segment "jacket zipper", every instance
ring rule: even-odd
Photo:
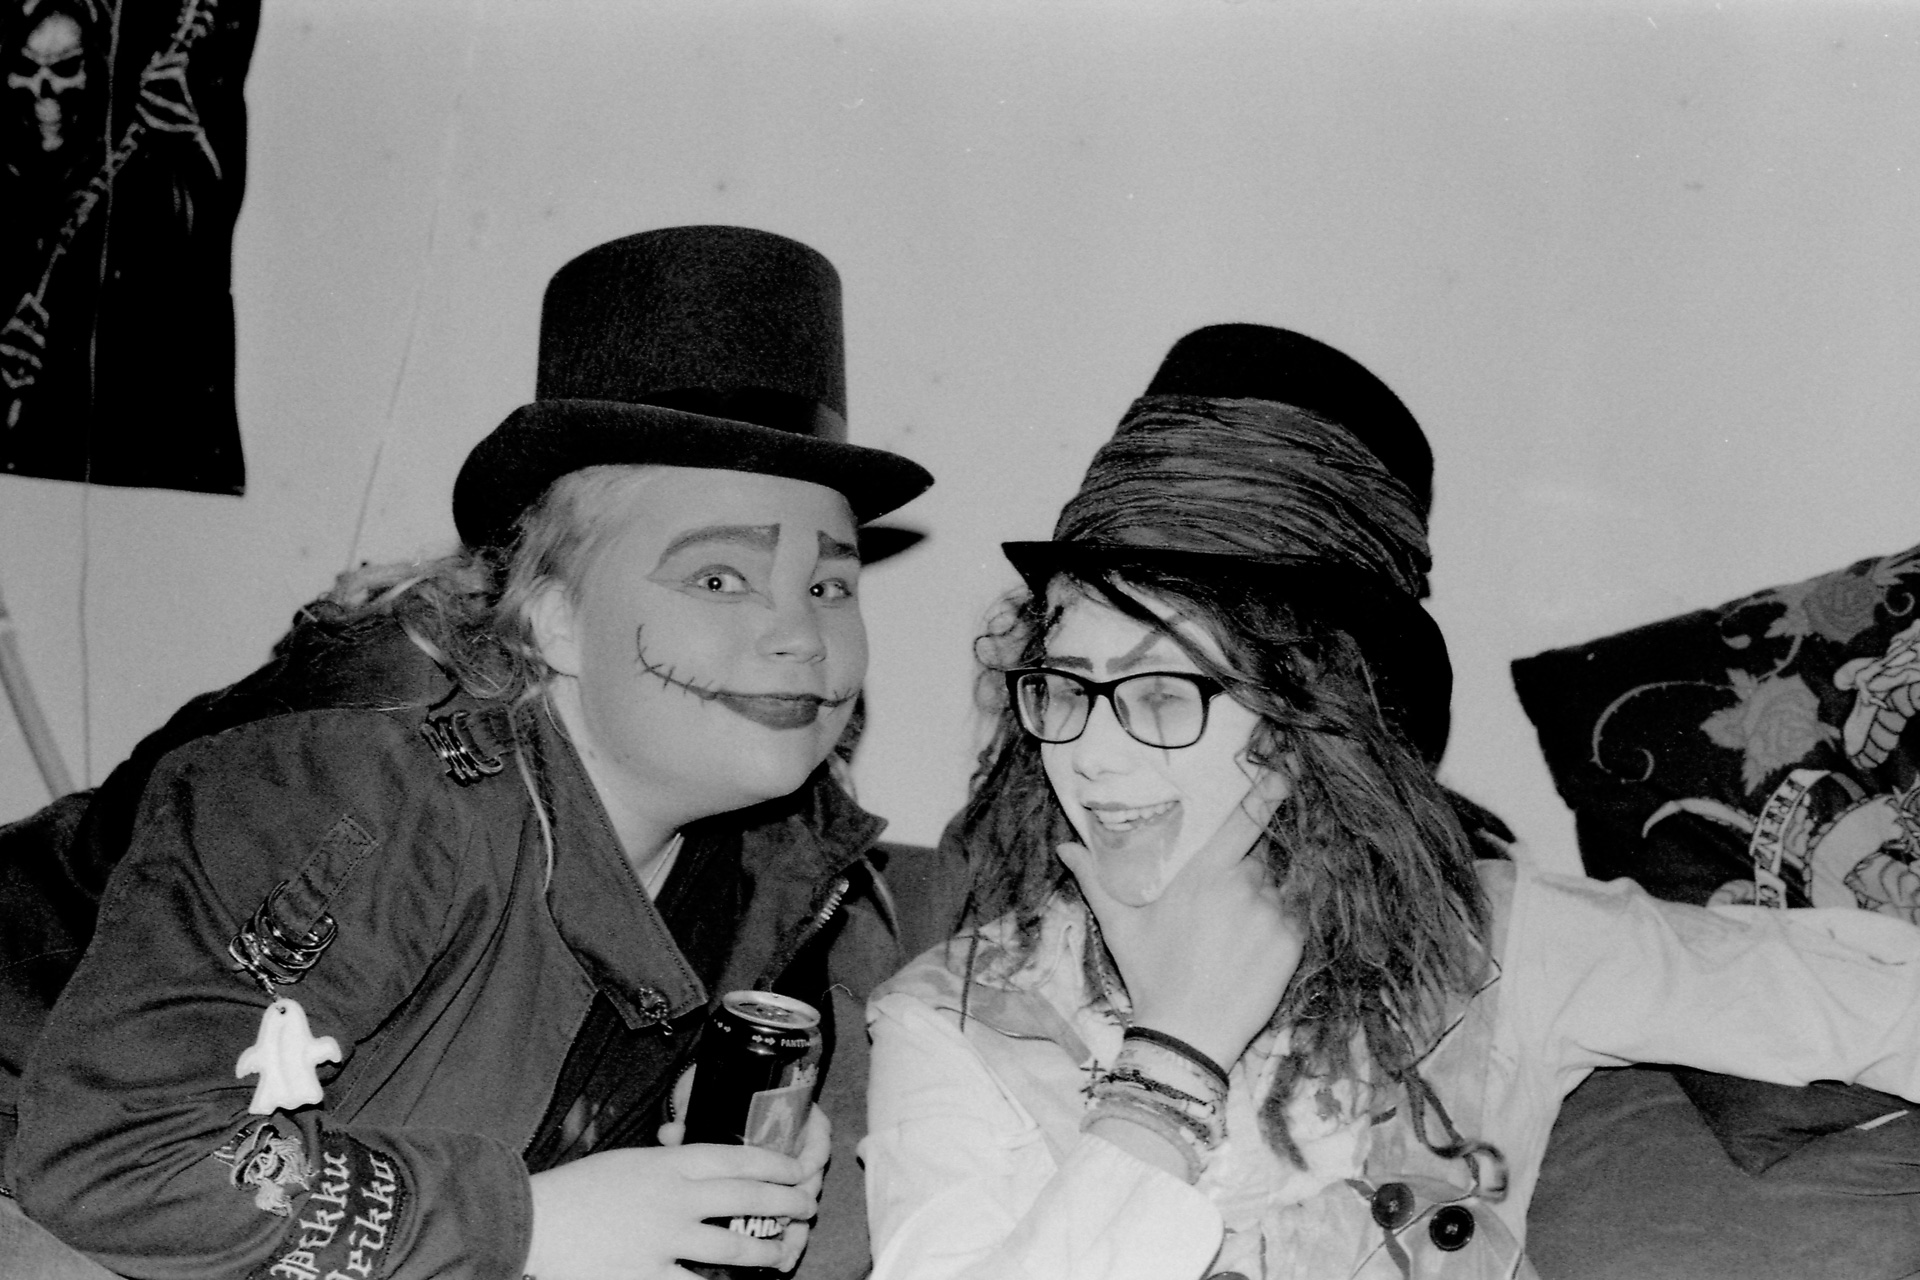
[[[796,930],[790,941],[766,968],[760,982],[755,985],[762,989],[771,989],[804,948],[832,919],[843,903],[851,887],[851,877],[843,874],[832,883],[820,904]]]

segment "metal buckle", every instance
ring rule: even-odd
[[[475,739],[468,725],[470,714],[463,710],[428,717],[420,726],[420,733],[444,763],[447,775],[460,785],[465,786],[500,773],[504,766],[501,759],[484,751]]]
[[[273,888],[248,921],[228,943],[228,951],[238,967],[254,977],[272,998],[277,984],[289,985],[299,982],[337,937],[337,925],[332,915],[322,914],[310,932],[297,936],[290,935],[275,917],[272,908],[289,883],[283,880]]]

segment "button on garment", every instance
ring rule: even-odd
[[[1397,1231],[1410,1221],[1416,1209],[1415,1197],[1410,1187],[1401,1182],[1390,1182],[1381,1186],[1374,1194],[1371,1200],[1371,1213],[1374,1221],[1383,1228],[1390,1231]]]
[[[1472,1239],[1475,1233],[1476,1224],[1471,1210],[1461,1205],[1448,1205],[1437,1209],[1429,1225],[1428,1234],[1435,1247],[1445,1252],[1455,1252],[1465,1247]]]

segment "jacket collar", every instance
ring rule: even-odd
[[[552,825],[555,855],[547,897],[552,918],[568,946],[631,1028],[677,1018],[708,1003],[709,995],[633,871],[575,749],[555,717],[538,706],[526,718],[523,737],[534,750]],[[795,796],[696,823],[687,830],[688,843],[739,831],[746,906],[723,978],[723,989],[751,985],[833,891],[836,879],[865,853],[886,823],[860,809],[831,778],[824,765]],[[530,834],[537,849],[542,844],[536,825]],[[533,866],[545,866],[543,848]]]
[[[722,980],[726,990],[769,987],[777,981],[804,946],[825,924],[849,889],[851,866],[865,856],[887,823],[862,809],[833,778],[830,767],[823,764],[800,791],[770,803],[708,821],[740,823],[742,827],[742,871],[748,888],[748,905]]]

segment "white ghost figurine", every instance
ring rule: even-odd
[[[249,1107],[249,1114],[261,1115],[321,1102],[324,1094],[315,1070],[320,1063],[341,1061],[341,1050],[333,1036],[313,1037],[304,1009],[293,999],[279,997],[264,1011],[256,1041],[239,1055],[234,1072],[237,1079],[256,1074],[260,1076]]]

